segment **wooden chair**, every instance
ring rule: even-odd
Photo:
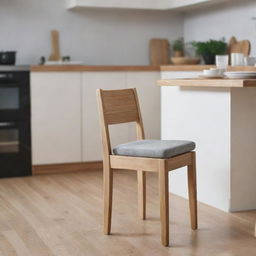
[[[134,156],[128,154],[124,155],[116,154],[112,153],[109,134],[109,125],[131,122],[136,122],[137,132],[137,137],[138,141],[132,143],[140,144],[153,142],[155,145],[163,143],[172,143],[172,141],[163,141],[159,140],[153,141],[145,140],[144,130],[143,125],[136,89],[112,90],[103,90],[99,89],[97,92],[97,97],[99,109],[103,148],[103,170],[104,202],[104,234],[110,234],[111,228],[112,203],[113,183],[113,169],[137,170],[138,192],[138,210],[140,219],[145,219],[146,215],[146,180],[145,171],[158,172],[159,182],[160,211],[161,227],[161,241],[164,246],[169,246],[169,203],[168,180],[168,171],[170,171],[184,166],[188,166],[188,183],[189,199],[191,226],[193,230],[197,229],[197,204],[196,181],[196,159],[195,152],[191,151],[176,155],[172,157],[166,158],[143,156],[138,155]],[[150,153],[154,155],[154,150]],[[175,149],[176,153],[180,150]],[[131,144],[127,143],[128,147]]]

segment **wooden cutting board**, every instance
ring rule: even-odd
[[[169,50],[169,43],[168,39],[151,39],[150,42],[150,57],[151,65],[156,66],[169,64],[170,53]]]
[[[245,57],[246,56],[249,56],[251,47],[250,42],[249,40],[236,41],[238,40],[233,36],[230,40],[229,43],[229,54],[234,53],[243,53]]]
[[[59,61],[61,57],[60,56],[59,38],[59,32],[56,30],[52,30],[51,33],[51,39],[52,51],[51,55],[50,55],[48,60],[51,61]]]

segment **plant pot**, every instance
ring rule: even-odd
[[[214,65],[215,63],[215,55],[211,54],[206,54],[202,56],[204,61],[206,65]]]
[[[183,57],[184,55],[183,51],[174,51],[174,57]]]

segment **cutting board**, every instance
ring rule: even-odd
[[[230,38],[229,45],[229,54],[234,53],[243,53],[245,57],[246,56],[249,56],[251,47],[250,45],[250,41],[248,40],[237,41],[237,40],[234,36]]]
[[[150,42],[150,57],[151,65],[156,66],[169,64],[170,53],[169,50],[169,43],[168,39],[151,39]]]
[[[59,61],[61,57],[60,56],[59,39],[59,32],[56,30],[52,30],[51,33],[51,40],[52,50],[51,55],[50,55],[48,60],[51,61]]]

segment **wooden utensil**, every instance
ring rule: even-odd
[[[169,64],[169,41],[166,39],[151,39],[150,42],[150,55],[151,65],[156,66],[162,65]]]
[[[51,33],[51,37],[52,51],[51,55],[50,55],[48,60],[51,61],[59,61],[61,57],[60,56],[59,39],[59,32],[56,30],[52,30]]]
[[[201,60],[199,59],[201,58],[197,58],[181,57],[172,57],[171,60],[172,64],[175,65],[194,65],[199,64]]]
[[[245,55],[243,56],[249,56],[251,47],[250,42],[249,40],[236,41],[238,40],[233,36],[230,40],[229,43],[229,54],[234,53],[241,53]]]

